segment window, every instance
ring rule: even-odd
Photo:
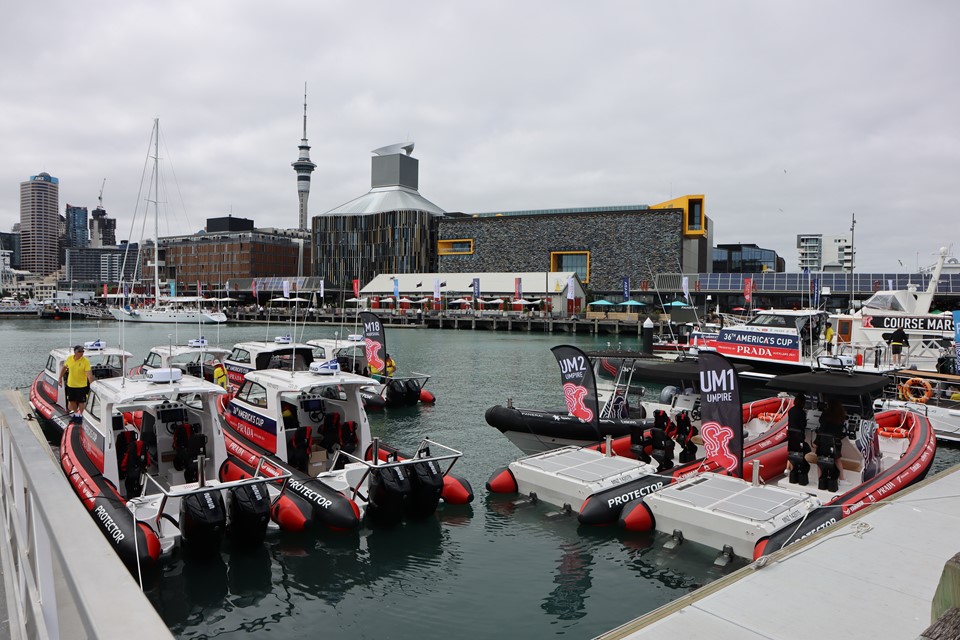
[[[231,354],[229,360],[239,363],[243,363],[250,364],[250,355],[245,349],[235,348]]]
[[[576,272],[582,283],[589,283],[590,279],[590,251],[559,251],[557,252],[551,252],[550,270],[555,272],[572,271]]]
[[[267,396],[266,389],[262,386],[251,381],[246,381],[237,396],[237,397],[252,405],[265,408],[267,405]]]
[[[88,401],[86,406],[86,410],[95,421],[99,422],[100,401],[96,393],[91,391],[88,397]]]
[[[474,253],[474,239],[448,239],[438,241],[438,255],[466,255]]]
[[[148,356],[144,364],[149,367],[158,368],[162,366],[162,360],[161,356],[157,353],[151,352]]]

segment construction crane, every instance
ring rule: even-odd
[[[106,178],[104,178],[101,187],[98,198],[98,208],[102,209],[102,201],[103,191],[105,186]]]

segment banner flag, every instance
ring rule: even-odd
[[[203,293],[202,292],[202,284],[200,280],[197,280],[197,295],[198,297],[202,297]]]
[[[567,287],[567,300],[575,300],[575,288],[574,279],[572,276],[568,278]]]
[[[354,297],[359,298],[360,294],[359,293],[359,280],[354,278],[352,282]]]
[[[362,325],[365,347],[365,354],[370,374],[379,374],[385,371],[386,345],[383,327],[378,316],[371,312],[364,311],[359,313],[359,318]]]
[[[176,297],[176,285],[175,281],[171,280],[169,282],[170,295],[172,298]]]
[[[126,298],[129,296],[128,282],[123,282],[123,287],[122,285],[123,291],[123,297]],[[106,285],[103,286],[106,288]]]
[[[108,286],[105,282],[103,285],[103,295],[104,299],[106,299],[108,295]]]
[[[258,296],[257,283],[256,279],[252,279],[251,286],[251,287],[252,294],[256,303]]]
[[[227,279],[226,283],[224,291],[225,291],[227,295],[229,295],[230,289],[230,281],[228,280]]]
[[[715,461],[733,477],[743,478],[743,431],[740,383],[733,365],[723,356],[715,352],[701,351],[698,355],[700,369],[701,421],[700,433],[706,452],[707,458]]]
[[[320,279],[319,288],[319,296],[321,300],[321,302],[324,297],[324,293],[325,283],[324,279]]]
[[[396,277],[393,280],[393,295],[395,299],[399,299],[399,281]]]
[[[282,284],[283,296],[285,298],[290,298],[290,283],[288,280],[284,280]]]
[[[820,303],[821,291],[819,281],[819,277],[813,279],[813,285],[814,289],[813,294],[814,298],[813,303],[813,308],[818,308]]]
[[[479,299],[480,295],[480,279],[475,277],[472,281],[473,295],[475,299]]]
[[[630,297],[630,280],[629,276],[623,276],[622,281],[623,301],[625,302],[629,301]]]
[[[956,366],[956,371],[960,373],[960,311],[956,310],[952,312],[955,335]]]
[[[599,437],[598,425],[599,421],[599,403],[595,379],[590,361],[580,348],[568,345],[559,345],[551,349],[561,369],[562,387],[564,397],[569,413],[583,421],[592,424]]]
[[[682,276],[682,289],[686,300],[689,304],[691,302],[689,290],[689,276]]]
[[[518,277],[515,280],[515,291],[514,293],[515,299],[520,299],[523,297],[522,288],[522,278]]]
[[[434,279],[433,294],[433,298],[437,301],[441,300],[440,286],[440,282],[439,278]]]
[[[745,301],[749,305],[752,301],[752,290],[753,292],[752,283],[752,278],[744,278],[744,289],[743,294]]]

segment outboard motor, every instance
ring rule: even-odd
[[[226,528],[226,512],[222,496],[219,490],[212,490],[186,495],[181,498],[179,523],[182,539],[193,551],[202,553],[218,549]]]
[[[263,541],[270,518],[270,510],[271,502],[265,486],[253,484],[230,488],[228,494],[228,499],[230,518],[230,529],[231,537],[236,541],[244,545],[255,546]]]
[[[675,440],[681,449],[679,456],[679,462],[683,464],[694,461],[697,456],[697,446],[692,440],[693,436],[697,435],[698,431],[696,427],[692,425],[690,415],[684,411],[676,416],[676,431]]]
[[[678,387],[669,385],[662,388],[659,398],[659,403],[668,405],[672,404],[675,397],[680,391]]]
[[[410,378],[405,383],[405,403],[409,405],[415,405],[419,402],[421,386],[417,380]]]
[[[412,490],[411,481],[405,466],[395,467],[378,467],[371,470],[368,482],[369,500],[369,514],[383,524],[393,524],[400,520],[404,509],[405,503]],[[391,456],[387,461],[396,461],[395,456]]]
[[[658,464],[658,472],[670,469],[674,466],[674,443],[664,430],[655,428],[649,430],[652,450],[650,455]]]
[[[407,501],[407,513],[413,517],[420,518],[430,516],[435,512],[440,500],[444,484],[443,475],[437,462],[433,460],[424,460],[408,467],[411,484],[411,493]],[[429,449],[425,453],[429,457]]]
[[[404,381],[400,380],[390,380],[387,384],[386,395],[385,397],[387,405],[398,406],[406,403],[406,386]]]

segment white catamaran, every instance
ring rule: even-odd
[[[206,324],[227,322],[226,315],[221,311],[202,309],[203,297],[169,297],[160,295],[159,256],[159,120],[155,118],[152,135],[153,151],[153,167],[152,196],[148,193],[147,202],[153,203],[154,215],[153,262],[153,284],[155,295],[153,306],[136,308],[126,303],[110,309],[111,315],[118,320],[129,322],[168,323],[193,323]]]

